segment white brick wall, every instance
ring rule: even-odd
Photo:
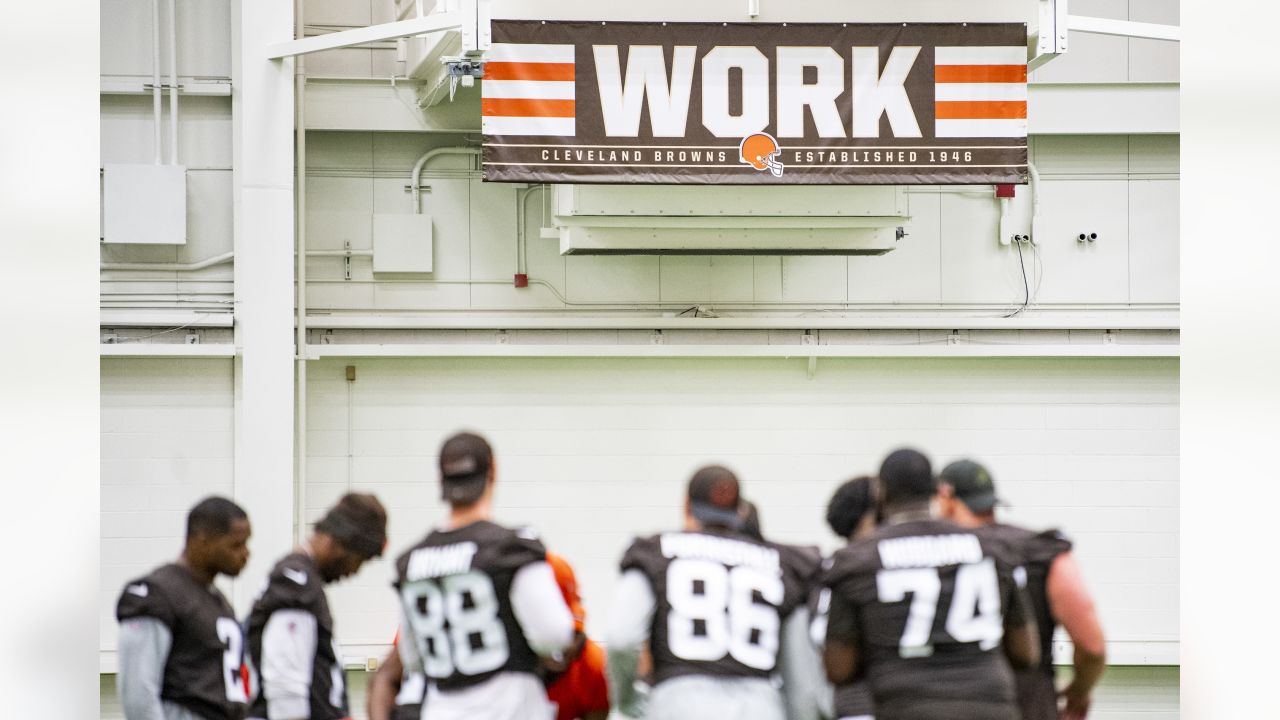
[[[489,435],[499,460],[498,516],[505,523],[534,523],[550,547],[566,555],[578,570],[589,613],[589,631],[600,632],[618,560],[631,536],[677,526],[684,481],[702,463],[720,460],[740,472],[746,495],[760,504],[766,533],[778,540],[836,545],[821,517],[833,487],[852,474],[874,471],[885,452],[903,444],[918,445],[940,465],[963,454],[979,458],[991,468],[1012,507],[1006,518],[1033,527],[1062,526],[1075,540],[1120,662],[1148,662],[1177,652],[1178,365],[1176,360],[821,360],[811,381],[801,360],[467,360],[383,359],[315,362],[309,369],[308,509],[313,520],[348,487],[377,493],[391,510],[391,546],[397,554],[445,515],[436,495],[435,454],[444,436],[465,426]],[[332,593],[345,643],[382,644],[394,630],[394,606],[388,564],[380,561]],[[355,363],[358,380],[349,387],[343,370]]]
[[[116,647],[115,602],[125,582],[177,557],[181,549],[187,511],[197,501],[210,494],[230,495],[232,483],[232,360],[211,359],[103,359],[101,363],[101,520],[100,649],[110,651]]]

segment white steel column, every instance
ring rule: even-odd
[[[237,611],[244,612],[272,563],[293,545],[294,500],[293,255],[294,224],[293,167],[293,60],[268,60],[266,44],[293,37],[293,3],[289,0],[234,0],[233,5],[233,124],[235,236],[235,342],[239,349],[235,371],[234,497],[249,513],[253,527],[250,563],[233,591]]]

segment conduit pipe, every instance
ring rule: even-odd
[[[176,23],[176,5],[175,0],[168,0],[168,48],[170,71],[169,103],[170,107],[170,139],[171,143],[170,154],[170,164],[178,165],[178,110],[179,106],[178,95],[178,81],[176,44],[177,40]]]
[[[100,265],[100,269],[106,271],[166,271],[170,272],[193,271],[232,262],[234,257],[234,252],[229,252],[192,263],[104,263]]]
[[[153,50],[152,57],[153,61],[152,74],[153,120],[154,128],[154,164],[158,165],[162,163],[162,110],[160,68],[160,0],[153,0],[153,21],[152,30]]]
[[[477,148],[444,147],[431,150],[422,155],[416,162],[411,175],[411,192],[413,200],[414,214],[421,214],[421,196],[420,185],[423,168],[433,159],[445,155],[468,155],[474,157],[480,156],[481,151]]]

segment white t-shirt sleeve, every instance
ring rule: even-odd
[[[834,690],[826,681],[820,655],[810,636],[811,619],[808,607],[800,606],[788,617],[783,626],[780,641],[779,659],[780,671],[783,681],[783,690],[790,720],[818,720],[818,718],[834,716]]]
[[[605,640],[607,648],[606,672],[612,705],[630,717],[643,717],[643,698],[636,688],[637,669],[642,645],[649,639],[652,619],[656,609],[656,601],[651,584],[643,572],[633,568],[623,573],[616,586]]]
[[[260,671],[262,692],[267,704],[268,716],[273,719],[290,720],[310,718],[310,691],[318,641],[318,628],[315,616],[303,610],[278,610],[270,616],[263,630]]]
[[[161,698],[164,670],[172,644],[172,635],[168,626],[158,619],[147,617],[136,617],[123,621],[120,625],[117,653],[118,662],[117,689],[125,716],[129,720],[166,720]]]
[[[606,644],[610,650],[637,649],[648,639],[653,616],[656,609],[656,600],[650,582],[641,570],[632,568],[623,574],[616,585],[606,637]]]
[[[510,590],[512,608],[531,649],[540,656],[549,657],[562,652],[572,645],[574,633],[574,624],[572,615],[564,600],[550,565],[544,561],[532,563],[520,568],[514,575]]]

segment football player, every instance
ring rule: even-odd
[[[548,551],[546,558],[552,568],[562,595],[573,616],[575,633],[574,643],[561,662],[548,663],[543,669],[548,698],[555,706],[557,720],[606,720],[609,709],[607,687],[604,675],[604,650],[585,635],[585,611],[581,603],[573,570],[566,560]],[[368,701],[369,720],[419,720],[426,688],[425,677],[420,673],[406,673],[397,648],[393,648],[370,682]]]
[[[422,713],[422,705],[426,692],[426,677],[420,672],[409,672],[405,670],[398,647],[399,637],[397,633],[391,650],[380,665],[368,684],[366,709],[370,720],[420,720]]]
[[[481,436],[461,432],[448,439],[440,450],[439,464],[443,498],[450,506],[448,521],[396,560],[396,583],[404,614],[399,645],[405,668],[424,671],[429,682],[422,716],[424,720],[548,720],[554,716],[538,673],[541,657],[556,658],[571,646],[574,636],[573,621],[546,558],[546,549],[531,531],[516,531],[491,522],[496,470],[491,447]]]
[[[176,562],[165,565],[126,585],[117,604],[119,627],[117,688],[127,720],[196,720],[200,718],[243,718],[247,700],[242,668],[244,639],[231,605],[213,584],[218,574],[237,577],[249,558],[250,523],[244,510],[228,499],[212,496],[196,504],[187,515],[185,547]]]
[[[368,494],[348,493],[315,525],[314,532],[304,544],[278,562],[271,571],[265,588],[255,601],[248,620],[250,659],[260,678],[260,689],[251,707],[251,717],[272,720],[337,720],[350,717],[341,649],[336,641],[334,623],[324,586],[355,574],[365,562],[382,554],[386,541],[386,511],[376,497]]]
[[[744,720],[780,720],[785,717],[784,700],[771,678],[782,675],[784,693],[795,688],[793,671],[804,667],[808,613],[795,611],[803,606],[817,562],[798,549],[755,539],[742,532],[746,513],[736,476],[725,467],[711,466],[698,470],[689,482],[685,505],[684,530],[635,540],[623,558],[607,636],[609,685],[614,706],[631,716],[639,715],[639,695],[634,686],[641,654],[646,642],[652,658],[652,690],[647,699],[646,717],[676,720],[723,717]]]
[[[864,538],[875,530],[879,518],[878,481],[873,477],[859,476],[840,485],[829,502],[826,515],[827,524],[837,536],[849,542]],[[874,720],[874,712],[870,689],[863,678],[834,688],[834,708],[829,715],[842,720]],[[825,643],[831,594],[830,588],[820,588],[812,597],[814,619],[811,626],[811,641],[820,649]]]
[[[891,452],[879,471],[886,523],[866,537],[836,552],[824,582],[832,590],[823,658],[829,680],[838,687],[866,675],[878,720],[1018,720],[1014,682],[1009,665],[1032,667],[1039,662],[1039,642],[1033,616],[1013,576],[1015,561],[1004,545],[932,515],[938,487],[927,458],[913,449]]]
[[[546,558],[553,570],[563,597],[572,614],[574,622],[574,642],[562,661],[550,663],[546,678],[548,699],[556,706],[556,720],[606,720],[610,709],[607,685],[604,672],[605,656],[603,649],[585,635],[585,610],[581,602],[573,569],[563,557],[549,551]]]
[[[1085,585],[1081,570],[1071,551],[1071,543],[1058,531],[1036,532],[997,522],[995,511],[998,501],[992,476],[983,466],[971,460],[960,460],[947,465],[941,473],[943,514],[964,528],[979,528],[1021,550],[1028,598],[1040,629],[1040,652],[1045,661],[1037,669],[1016,672],[1018,698],[1023,720],[1083,720],[1090,708],[1092,690],[1105,669],[1105,638],[1091,597]],[[1061,692],[1066,704],[1060,716],[1051,660],[1053,632],[1057,624],[1062,625],[1074,644],[1074,673],[1071,683]]]

